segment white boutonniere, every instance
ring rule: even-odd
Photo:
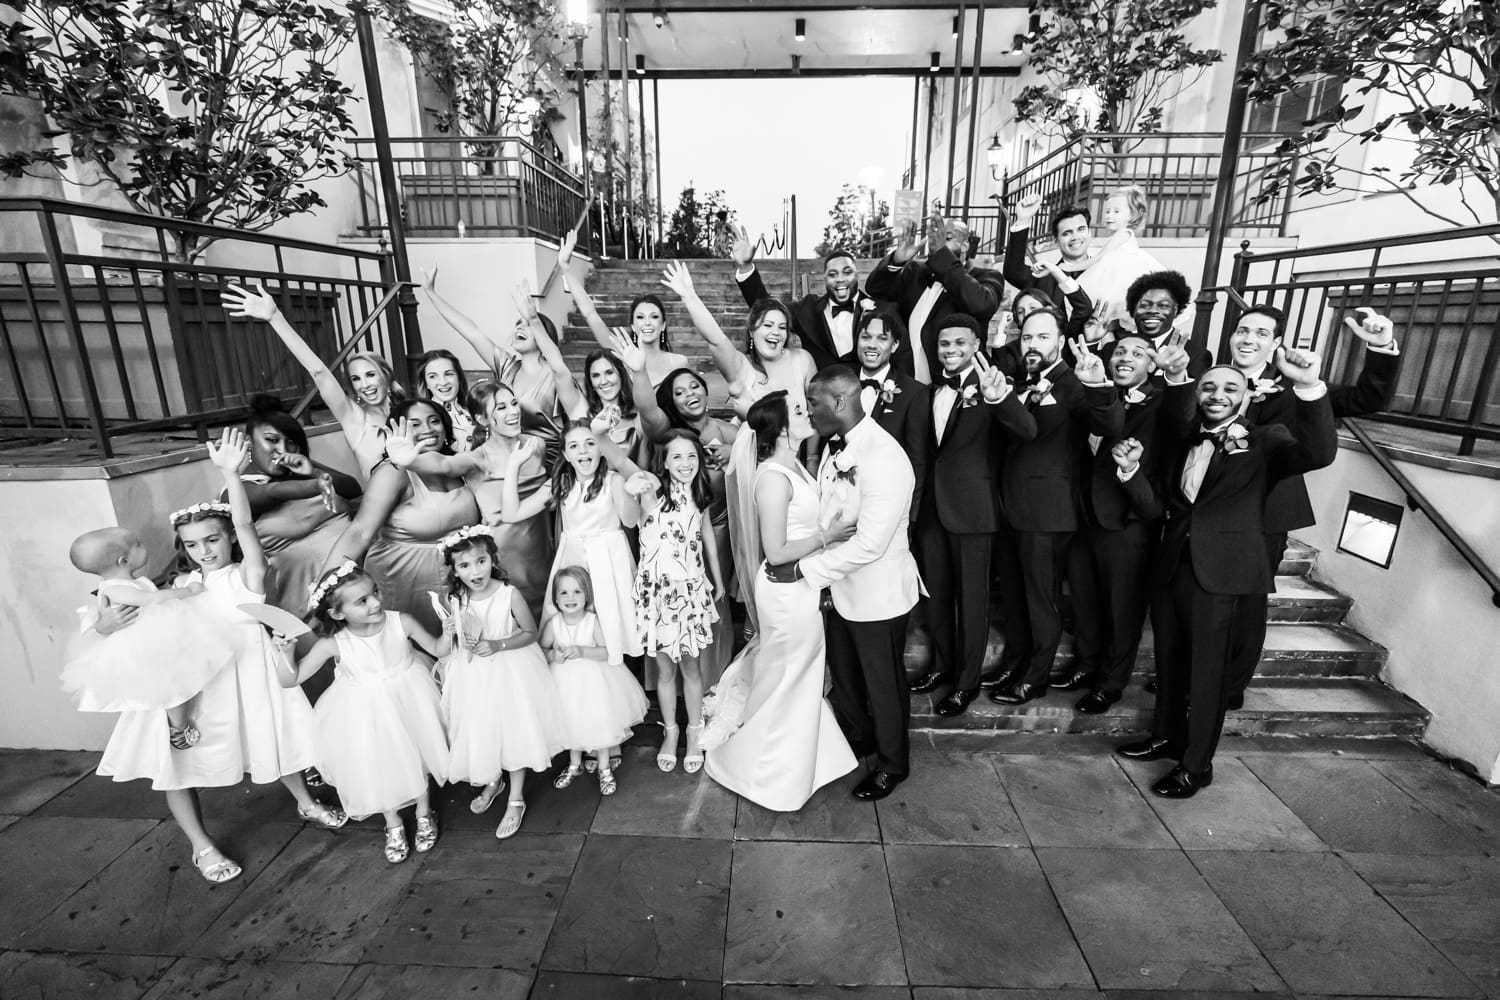
[[[961,392],[958,404],[960,408],[968,408],[978,404],[978,386],[974,384],[969,384],[964,387]]]
[[[1249,450],[1248,431],[1242,424],[1234,423],[1225,432],[1223,444],[1223,449],[1226,455],[1231,455]]]
[[[1050,396],[1052,385],[1051,381],[1045,377],[1042,377],[1033,385],[1026,389],[1027,397],[1026,402],[1034,401],[1039,402],[1043,401]]]
[[[856,484],[857,467],[845,449],[832,457],[831,463],[834,469],[834,481],[846,482],[852,485]]]
[[[879,397],[882,403],[888,406],[892,404],[895,396],[903,391],[892,379],[888,378],[881,384]]]
[[[877,305],[875,301],[868,297],[864,297],[858,300],[859,308],[863,311],[872,311],[876,309]]]
[[[1284,387],[1281,383],[1274,379],[1257,378],[1252,385],[1250,398],[1252,402],[1262,402],[1268,397],[1282,391]]]
[[[1145,402],[1149,398],[1149,394],[1139,387],[1134,387],[1124,392],[1123,401],[1126,405],[1139,405]]]

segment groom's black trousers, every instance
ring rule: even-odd
[[[832,683],[830,702],[841,728],[857,754],[863,755],[873,748],[877,756],[877,769],[904,778],[909,772],[910,689],[904,663],[908,614],[884,621],[848,621],[835,610],[826,614],[826,656]]]

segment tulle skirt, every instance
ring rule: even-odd
[[[633,628],[636,609],[633,599],[632,589],[636,573],[636,563],[624,530],[581,533],[563,532],[548,580],[544,617],[551,617],[557,610],[550,599],[551,580],[560,568],[576,565],[585,568],[589,574],[593,591],[593,604],[612,662],[622,662],[625,655],[640,656],[643,650]]]
[[[650,705],[641,686],[623,664],[611,664],[600,659],[572,658],[554,666],[553,673],[563,710],[566,732],[565,749],[588,751],[602,750],[624,743],[631,737],[633,728],[643,720]]]
[[[61,675],[62,689],[75,697],[79,710],[93,712],[123,712],[166,709],[184,703],[206,687],[217,674],[234,661],[234,649],[225,635],[232,626],[216,613],[211,602],[202,595],[142,607],[132,626],[105,637],[88,630],[72,640]]]
[[[554,755],[566,748],[565,727],[556,687],[541,649],[535,644],[482,657],[460,651],[442,661],[444,676],[442,695],[443,716],[447,723],[451,748],[447,768],[447,780],[481,785],[491,783],[505,771],[522,769],[547,770]]]
[[[446,780],[448,752],[436,683],[426,671],[412,664],[383,677],[356,679],[339,674],[313,710],[317,724],[316,765],[326,781],[336,787],[345,811],[357,818],[399,809],[415,802],[427,790],[429,774],[440,783]]]

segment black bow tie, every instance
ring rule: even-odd
[[[830,299],[831,311],[832,316],[836,316],[843,312],[848,312],[852,315],[854,311],[855,303],[851,297],[851,300],[842,304]]]
[[[828,438],[824,445],[825,451],[829,456],[836,455],[844,449],[847,443],[846,439],[841,434]]]
[[[882,391],[882,383],[876,379],[861,379],[860,384],[862,389],[868,388],[873,390],[878,393]]]
[[[960,391],[964,382],[964,378],[959,375],[941,375],[939,378],[939,384],[955,391]]]
[[[1045,376],[1040,370],[1035,372],[1029,372],[1026,377],[1024,385],[1027,388],[1035,387]]]
[[[1192,445],[1196,446],[1205,443],[1212,443],[1217,447],[1222,445],[1226,438],[1229,427],[1227,426],[1215,431],[1211,431],[1201,428],[1194,436]]]

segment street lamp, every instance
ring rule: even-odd
[[[1005,169],[1004,148],[1001,143],[997,132],[992,136],[992,140],[986,150],[986,160],[992,179],[999,182],[1001,174]]]
[[[567,0],[566,7],[566,16],[570,24],[581,33],[586,31],[589,20],[589,5],[588,0]]]

